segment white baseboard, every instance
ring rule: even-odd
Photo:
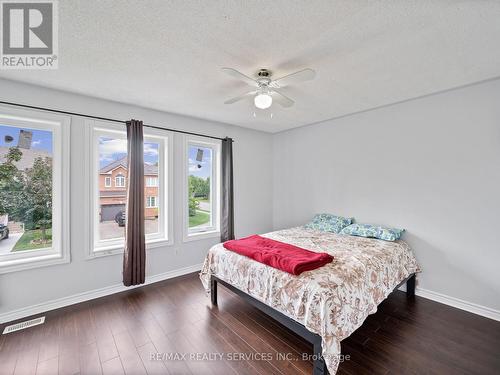
[[[485,317],[498,321],[500,321],[500,311],[487,307],[463,300],[440,293],[417,287],[415,291],[415,295],[440,303],[456,308],[476,314]],[[406,285],[402,285],[399,290],[406,292]]]
[[[420,288],[417,287],[415,292],[417,296],[425,298],[441,303],[482,316],[498,321],[500,321],[500,311],[487,307],[453,297],[449,296],[436,292]]]
[[[15,320],[67,306],[117,293],[125,291],[150,284],[201,270],[202,264],[195,265],[147,277],[145,284],[131,287],[126,287],[122,284],[116,284],[111,286],[80,293],[31,306],[0,314],[0,324],[6,323]]]

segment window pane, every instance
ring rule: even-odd
[[[125,234],[125,226],[126,220],[125,213],[126,201],[127,161],[127,143],[126,139],[122,139],[106,137],[99,137],[99,174],[98,178],[99,190],[99,240],[108,240],[124,238]],[[144,172],[145,196],[158,196],[158,186],[151,187],[147,185],[147,179],[153,177],[157,179],[158,175],[159,153],[159,144],[147,142],[144,145]],[[145,209],[145,230],[146,234],[153,234],[159,232],[158,218],[159,214],[158,199],[156,199],[154,207],[150,207],[147,203]],[[113,183],[106,185],[106,178],[110,178]]]
[[[146,175],[146,186],[149,187],[154,187],[158,186],[158,181],[157,177],[147,177]]]
[[[145,233],[148,234],[159,233],[159,204],[158,206],[159,189],[158,184],[147,184],[148,179],[151,180],[158,180],[159,168],[159,143],[144,143],[144,157],[145,165],[144,169],[145,189],[145,197],[154,197],[154,198],[150,205],[145,210]]]
[[[188,152],[188,166],[189,170],[188,179],[188,197],[189,229],[192,232],[205,230],[213,226],[212,209],[212,163],[213,151],[211,148],[189,145]]]
[[[124,238],[125,213],[126,197],[126,187],[122,182],[127,174],[127,143],[125,139],[120,139],[105,137],[99,137],[99,176],[98,180],[99,190],[99,240],[106,240],[120,238]],[[111,184],[106,185],[106,179],[111,179]]]
[[[51,131],[47,131],[6,126],[0,124],[0,255],[5,255],[20,251],[52,248],[52,180],[53,136]]]

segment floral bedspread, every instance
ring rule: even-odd
[[[321,336],[323,355],[330,374],[335,374],[339,364],[341,350],[340,343],[360,326],[369,314],[375,313],[378,305],[392,292],[397,285],[411,274],[420,271],[418,264],[410,248],[405,242],[400,240],[393,242],[318,231],[301,227],[296,227],[261,235],[275,240],[295,245],[315,252],[326,252],[334,256],[333,262],[313,271],[308,271],[296,276],[284,272],[225,249],[222,244],[215,245],[208,252],[200,276],[205,289],[209,292],[210,276],[214,275],[302,324],[309,330]]]

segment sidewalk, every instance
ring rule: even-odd
[[[10,252],[13,248],[22,235],[24,233],[11,233],[7,239],[0,240],[0,255],[6,254]]]

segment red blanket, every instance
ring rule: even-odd
[[[312,270],[323,266],[329,263],[333,260],[333,256],[326,253],[318,253],[311,251],[289,244],[262,237],[257,235],[253,235],[248,237],[237,240],[229,240],[222,245],[227,249],[248,257],[270,266],[295,275],[298,275],[305,271]]]

